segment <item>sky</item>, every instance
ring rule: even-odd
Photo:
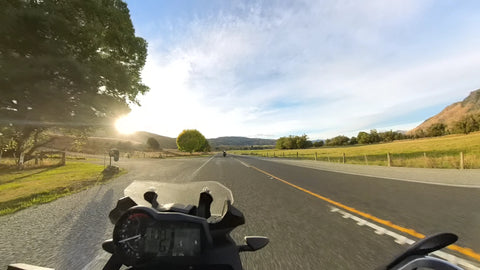
[[[442,110],[445,106],[464,99],[472,90],[480,89],[480,1],[379,0],[365,1],[348,0],[282,1],[246,1],[200,0],[192,1],[126,0],[137,35],[148,41],[148,58],[142,73],[142,81],[151,88],[148,94],[138,97],[141,107],[132,105],[132,112],[120,121],[119,127],[124,131],[143,130],[175,138],[183,129],[197,129],[208,138],[224,136],[240,136],[275,139],[283,136],[307,134],[310,139],[325,139],[339,135],[354,136],[360,131],[409,130]]]

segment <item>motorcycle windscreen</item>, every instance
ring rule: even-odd
[[[148,191],[154,191],[158,194],[157,202],[162,205],[173,203],[187,205],[193,205],[198,206],[200,193],[207,190],[212,195],[213,199],[210,210],[212,215],[217,216],[222,216],[224,209],[225,201],[230,200],[232,205],[234,200],[231,190],[219,183],[214,181],[193,182],[187,183],[168,183],[152,181],[134,181],[124,190],[124,194],[134,200],[138,205],[147,206],[152,206],[144,198],[144,193]]]

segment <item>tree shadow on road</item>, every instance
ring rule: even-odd
[[[55,268],[60,269],[81,269],[95,258],[101,248],[101,245],[104,240],[105,233],[110,223],[108,216],[112,202],[114,193],[113,189],[110,189],[102,195],[102,189],[92,198],[99,198],[99,200],[89,202],[78,217],[74,225],[72,226],[68,235],[64,240],[62,245],[59,250],[60,265]]]

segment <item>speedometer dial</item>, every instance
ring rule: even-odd
[[[123,255],[127,257],[126,259],[133,264],[136,261],[144,257],[143,254],[144,237],[146,232],[146,228],[154,221],[148,214],[139,212],[134,212],[121,219],[117,225],[114,232],[114,241],[117,245]]]

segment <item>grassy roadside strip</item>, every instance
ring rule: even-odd
[[[102,174],[103,166],[84,162],[67,162],[66,166],[55,166],[43,168],[30,169],[19,171],[4,171],[0,172],[0,216],[12,213],[30,206],[49,202],[61,197],[83,190],[89,187],[109,180],[109,178],[104,178]],[[121,171],[117,176],[127,172]]]
[[[469,169],[480,168],[480,132],[465,135],[451,135],[439,137],[410,140],[404,140],[387,143],[368,145],[360,145],[337,147],[324,147],[312,149],[307,149],[281,150],[277,149],[263,150],[252,150],[234,151],[233,154],[264,156],[264,157],[309,159],[314,160],[316,155],[318,161],[324,161],[342,163],[344,153],[346,158],[345,162],[351,164],[376,165],[387,166],[387,153],[390,153],[391,165],[399,167],[438,168],[460,168],[460,153],[464,152],[464,167]]]

